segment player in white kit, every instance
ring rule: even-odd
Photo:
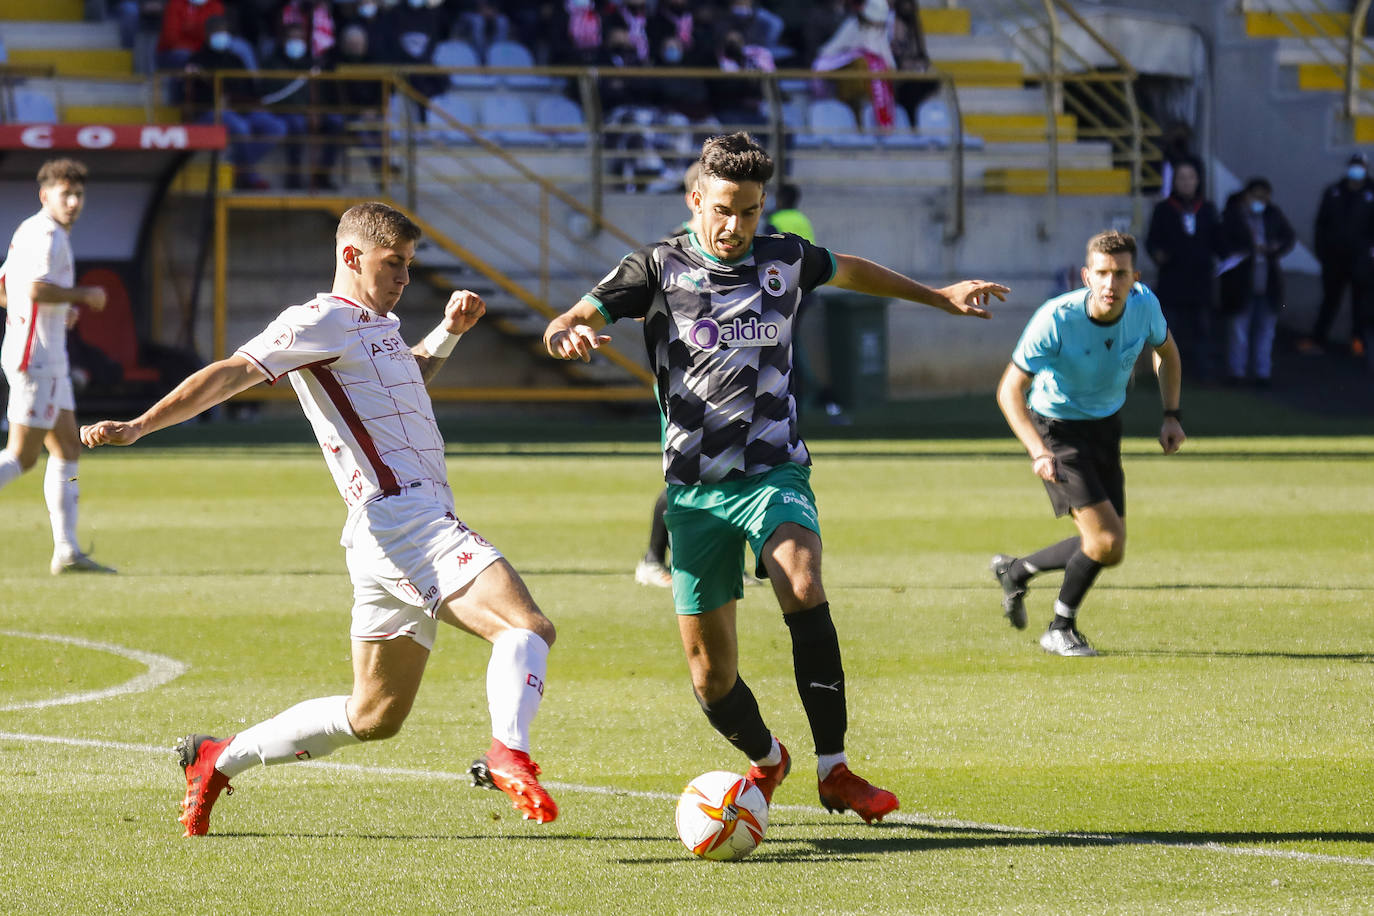
[[[0,489],[34,466],[43,447],[49,452],[44,479],[44,493],[53,533],[54,550],[49,570],[55,575],[67,572],[116,572],[96,562],[79,549],[77,539],[79,442],[65,336],[78,315],[72,306],[82,305],[99,310],[105,307],[105,292],[100,286],[75,287],[75,269],[69,233],[84,207],[86,166],[69,158],[45,161],[38,174],[40,211],[22,222],[14,234],[0,277],[6,308],[6,333],[0,351],[0,361],[10,389],[6,414],[10,425],[7,446],[0,454]]]
[[[452,293],[440,324],[415,347],[406,347],[393,311],[407,283],[420,229],[402,213],[382,203],[363,203],[344,212],[336,234],[336,271],[332,291],[288,309],[233,355],[197,371],[141,416],[129,422],[104,421],[81,428],[81,440],[88,446],[131,444],[150,432],[185,421],[257,383],[289,377],[349,512],[341,536],[355,593],[351,627],[354,681],[351,695],[308,700],[231,737],[186,736],[177,747],[187,784],[181,819],[188,837],[207,833],[212,805],[234,776],[255,765],[318,759],[347,744],[394,737],[411,709],[440,620],[492,642],[486,685],[493,733],[490,749],[471,767],[475,784],[504,790],[525,817],[542,823],[554,820],[558,808],[537,778],[541,769],[529,758],[529,730],[543,695],[547,656],[556,632],[503,555],[457,518],[447,478],[443,444],[425,387],[461,337],[485,313],[483,299],[468,290]]]

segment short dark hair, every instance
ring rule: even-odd
[[[1137,254],[1137,241],[1132,235],[1116,230],[1104,230],[1090,238],[1086,247],[1087,260],[1091,261],[1091,257],[1094,252],[1110,255],[1130,254],[1133,267],[1136,262]]]
[[[753,182],[766,185],[773,175],[775,165],[767,152],[744,130],[733,134],[714,136],[704,142],[700,158],[702,178],[713,177],[738,183]]]
[[[68,158],[59,158],[44,162],[37,174],[37,181],[42,189],[62,182],[85,185],[88,171],[84,164],[76,160]]]
[[[384,203],[373,201],[361,203],[349,208],[341,217],[336,232],[336,242],[352,241],[387,248],[395,248],[406,242],[417,242],[423,232],[412,220],[399,210]]]
[[[1267,178],[1260,176],[1256,176],[1248,179],[1244,186],[1244,192],[1247,193],[1257,189],[1261,189],[1272,194],[1272,186],[1270,182]]]

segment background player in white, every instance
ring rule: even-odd
[[[99,310],[105,307],[105,291],[97,286],[77,287],[69,232],[84,208],[87,168],[71,158],[46,161],[38,172],[40,211],[22,222],[13,236],[5,265],[0,268],[0,284],[5,290],[6,332],[0,358],[10,390],[7,413],[10,425],[7,446],[0,454],[0,489],[37,464],[40,448],[49,451],[43,487],[55,542],[50,572],[116,572],[93,560],[79,549],[77,540],[79,435],[74,415],[75,406],[66,347],[66,333],[77,317],[76,304]]]
[[[393,312],[406,285],[420,230],[403,213],[381,203],[363,203],[346,210],[336,232],[336,271],[331,292],[289,309],[233,355],[197,371],[140,417],[128,422],[103,421],[81,428],[81,440],[88,446],[132,444],[146,434],[186,420],[265,379],[273,383],[288,374],[349,511],[342,538],[353,588],[353,694],[307,700],[228,739],[190,734],[177,747],[187,780],[182,819],[188,836],[207,833],[212,805],[234,776],[252,766],[323,757],[342,746],[395,736],[411,709],[440,620],[492,642],[486,685],[493,732],[490,750],[472,766],[476,783],[505,791],[525,817],[547,823],[557,816],[556,804],[538,782],[539,767],[529,758],[529,730],[543,695],[547,656],[556,633],[502,554],[457,519],[448,482],[442,442],[425,387],[461,337],[486,311],[482,299],[470,291],[453,292],[437,328],[412,348],[404,344]]]

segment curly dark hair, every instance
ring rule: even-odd
[[[774,164],[767,152],[746,132],[741,131],[733,134],[715,136],[707,139],[703,145],[700,160],[701,168],[699,176],[719,178],[737,183],[752,182],[767,184],[774,174]]]

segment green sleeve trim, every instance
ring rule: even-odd
[[[603,304],[594,296],[590,294],[585,294],[580,300],[591,303],[596,308],[608,325],[613,324],[615,320],[609,313]]]
[[[830,260],[831,266],[830,274],[828,276],[820,285],[827,285],[833,280],[838,270],[838,264],[833,252],[829,248],[825,249]]]

